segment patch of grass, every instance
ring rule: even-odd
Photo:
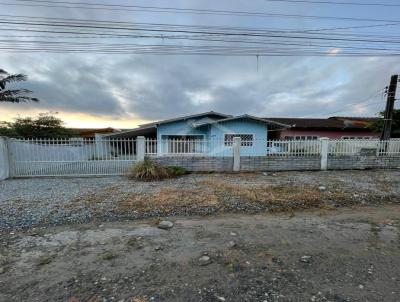
[[[109,261],[113,259],[117,258],[117,256],[114,252],[110,251],[107,251],[102,253],[98,256],[99,261],[100,260],[105,261]]]
[[[142,181],[155,181],[165,179],[170,177],[169,171],[165,167],[158,163],[154,161],[149,160],[145,160],[135,164],[128,172],[128,177],[131,178]]]
[[[189,171],[182,167],[176,166],[168,166],[167,168],[168,174],[169,172],[170,177],[176,177],[185,175],[189,174]]]

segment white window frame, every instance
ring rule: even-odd
[[[232,147],[233,143],[233,138],[236,137],[244,135],[250,135],[252,136],[252,140],[250,141],[241,141],[241,147],[253,147],[254,145],[255,137],[256,137],[255,133],[224,133],[224,146],[227,147]],[[228,141],[226,138],[227,135],[232,135],[232,141]]]

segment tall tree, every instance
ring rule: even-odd
[[[399,138],[400,136],[400,109],[394,109],[393,113],[392,128],[391,138]],[[380,119],[371,123],[369,126],[372,130],[378,133],[382,132],[382,130],[384,122],[383,117],[384,119],[384,112],[380,112],[379,115]]]
[[[80,136],[77,132],[70,129],[64,127],[62,120],[49,113],[43,113],[34,118],[30,117],[22,118],[17,118],[15,122],[9,123],[3,123],[3,126],[0,125],[0,136],[4,136],[22,138],[67,138]]]
[[[32,93],[32,91],[25,89],[7,89],[6,86],[11,83],[16,82],[27,81],[27,76],[23,74],[10,74],[4,70],[0,68],[0,102],[20,103],[21,102],[31,101],[38,102],[39,99],[32,97],[26,95]]]

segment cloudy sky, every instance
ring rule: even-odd
[[[211,110],[232,114],[250,114],[266,117],[323,117],[335,115],[372,116],[384,108],[384,100],[380,91],[387,85],[392,74],[400,73],[400,57],[393,56],[343,57],[334,55],[343,51],[332,42],[329,56],[255,56],[147,55],[131,53],[81,53],[15,52],[0,48],[0,67],[12,73],[26,73],[30,78],[23,86],[34,91],[34,96],[42,100],[37,104],[0,104],[0,120],[10,121],[17,116],[31,116],[43,112],[56,112],[70,127],[112,127],[129,128],[145,122]],[[81,7],[69,8],[63,7],[29,6],[23,1],[0,0],[2,15],[43,17],[173,24],[285,29],[302,30],[387,24],[382,21],[363,21],[292,18],[281,18],[208,15],[201,14],[148,12],[116,9],[86,9]],[[374,19],[397,20],[400,7],[388,7],[332,5],[266,1],[262,0],[180,1],[138,1],[134,4],[152,6],[275,13]],[[346,30],[347,33],[386,35],[394,39],[400,25]],[[32,39],[36,38],[23,38],[20,31],[13,31],[8,24],[0,24],[2,39]],[[133,4],[132,1],[86,0],[85,3]],[[174,41],[175,44],[193,45],[194,41]],[[115,43],[112,39],[102,38],[103,43]],[[149,43],[142,40],[129,43]],[[210,44],[207,40],[197,44]],[[25,25],[28,30],[33,26]]]

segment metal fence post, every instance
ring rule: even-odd
[[[233,140],[233,147],[232,145],[233,153],[233,171],[237,172],[240,171],[240,156],[241,138],[239,137],[234,137]]]
[[[4,137],[0,137],[0,181],[6,179],[10,177],[11,169],[9,153],[8,139]]]
[[[328,168],[328,161],[329,143],[329,138],[328,138],[325,137],[320,139],[321,143],[321,170],[327,170]]]
[[[138,136],[136,139],[136,150],[137,160],[140,161],[144,161],[145,157],[145,137],[141,136]]]

